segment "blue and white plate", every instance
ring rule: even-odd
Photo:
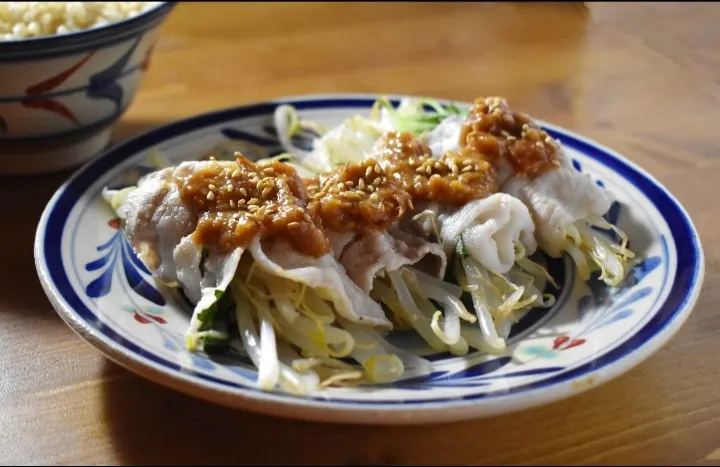
[[[189,321],[190,308],[180,296],[157,285],[119,230],[119,222],[100,196],[103,187],[133,183],[137,176],[153,169],[147,158],[156,149],[173,162],[197,158],[220,146],[241,149],[247,157],[266,156],[281,151],[272,122],[273,109],[281,103],[292,103],[303,116],[329,126],[353,114],[367,114],[376,96],[342,96],[295,98],[251,105],[203,115],[174,123],[121,144],[78,171],[51,199],[38,226],[35,247],[36,265],[43,287],[61,317],[81,336],[114,361],[147,378],[189,394],[220,403],[274,415],[335,422],[399,424],[445,422],[511,412],[568,397],[619,376],[653,354],[675,334],[688,317],[700,291],[704,273],[704,261],[699,238],[685,210],[654,178],[615,152],[553,125],[544,126],[568,148],[576,167],[613,191],[619,200],[608,217],[630,236],[631,246],[639,258],[622,287],[612,290],[598,281],[580,282],[568,258],[546,261],[561,287],[545,289],[557,297],[553,309],[530,311],[516,324],[511,341],[512,357],[428,355],[435,367],[430,376],[374,387],[330,389],[314,397],[300,397],[277,392],[263,392],[255,388],[256,373],[249,362],[241,357],[213,358],[186,352],[182,338]],[[400,334],[392,337],[401,345],[418,346],[412,336]]]

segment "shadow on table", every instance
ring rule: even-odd
[[[211,465],[278,465],[282,463],[313,465],[405,465],[415,463],[455,463],[475,465],[551,460],[562,453],[564,458],[582,459],[583,445],[596,438],[595,427],[610,423],[619,433],[638,425],[631,413],[650,413],[653,407],[661,406],[662,395],[654,395],[637,379],[620,378],[610,391],[597,390],[585,395],[524,412],[484,420],[431,426],[399,427],[333,425],[270,417],[224,407],[186,396],[138,377],[117,378],[118,373],[127,373],[124,369],[107,360],[103,377],[104,416],[119,462],[128,465]],[[645,426],[649,437],[657,430],[652,426]],[[591,453],[598,454],[597,450],[588,445]]]

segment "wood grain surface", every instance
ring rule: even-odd
[[[684,204],[700,231],[707,261],[705,284],[696,309],[682,330],[662,350],[630,373],[572,399],[509,416],[443,426],[390,428],[323,425],[265,417],[212,405],[174,392],[141,379],[110,362],[73,333],[54,312],[37,279],[32,252],[33,235],[42,209],[69,172],[44,176],[0,179],[3,220],[0,238],[0,464],[12,464],[266,464],[369,465],[455,463],[462,465],[589,464],[720,465],[720,314],[715,300],[720,299],[720,143],[720,58],[720,5],[692,3],[534,3],[308,3],[180,4],[163,27],[150,68],[135,102],[114,131],[118,140],[164,123],[205,111],[285,95],[340,92],[413,93],[468,101],[478,94],[502,95],[532,115],[575,130],[619,151],[658,177]]]

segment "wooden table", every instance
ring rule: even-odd
[[[702,236],[708,263],[704,289],[695,311],[680,333],[662,350],[629,374],[572,399],[510,416],[444,426],[401,428],[334,426],[276,419],[228,409],[186,397],[147,382],[110,362],[72,333],[54,312],[37,280],[31,249],[37,221],[46,202],[69,173],[28,178],[2,179],[0,194],[5,215],[0,235],[3,247],[0,280],[0,464],[123,464],[296,463],[362,465],[426,463],[493,464],[720,464],[720,318],[715,300],[720,300],[720,203],[717,190],[720,180],[720,83],[719,35],[720,5],[687,3],[567,4],[412,3],[410,4],[182,4],[164,25],[151,68],[133,105],[117,128],[116,138],[126,137],[165,122],[217,108],[284,95],[339,92],[414,93],[469,101],[477,94],[503,95],[531,114],[581,132],[622,152],[658,177],[688,209]]]

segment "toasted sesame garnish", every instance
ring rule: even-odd
[[[302,227],[302,224],[299,222],[295,221],[287,224],[288,228],[293,229],[297,229]]]
[[[368,177],[372,174],[373,168],[374,167],[367,167],[367,168],[365,172],[366,177]]]
[[[232,217],[234,218],[232,219],[238,219],[240,218],[240,214],[238,213],[234,213]]]
[[[362,178],[358,180],[358,188],[362,190],[363,189],[365,188],[365,182]]]
[[[208,187],[209,190],[213,191],[217,189],[215,185],[213,184],[209,184]]]
[[[230,199],[229,203],[232,208],[236,208],[236,204],[234,200],[232,199]]]
[[[206,196],[208,200],[213,200],[215,197],[215,193],[212,191],[208,191],[207,196]]]
[[[377,201],[379,200],[379,197],[377,193],[372,193],[372,195],[370,197],[371,200],[376,202]]]
[[[262,171],[264,174],[273,176],[274,174],[275,176],[275,171],[273,168],[269,167],[268,168],[264,168]]]
[[[234,186],[232,185],[227,185],[226,187],[226,191],[229,193],[233,192],[234,188]]]
[[[239,187],[239,192],[241,193],[243,197],[247,197],[248,195],[247,190],[245,188],[241,187],[240,189]]]
[[[379,164],[376,164],[374,167],[375,173],[379,174],[382,173],[382,170]]]
[[[259,203],[259,199],[257,198],[252,198],[248,201],[248,205],[258,205]]]
[[[262,196],[265,198],[273,191],[272,187],[266,187],[262,192]]]

